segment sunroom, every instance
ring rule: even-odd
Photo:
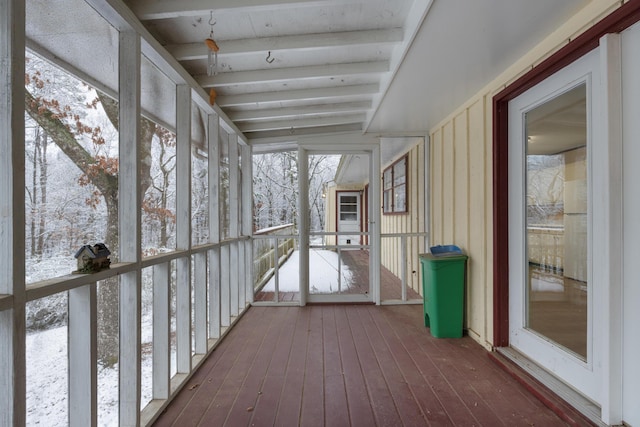
[[[515,423],[640,425],[637,322],[640,299],[633,266],[640,249],[636,236],[638,132],[640,0],[495,1],[393,0],[306,1],[0,0],[0,237],[0,425],[238,425],[467,424]],[[458,244],[469,256],[466,269],[464,339],[437,341],[423,325],[420,255],[436,244]],[[286,349],[299,357],[267,369]],[[267,393],[269,381],[281,375],[278,392]],[[495,389],[506,390],[508,406],[496,399]],[[224,388],[232,376],[242,387]]]

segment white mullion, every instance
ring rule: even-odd
[[[220,308],[221,326],[226,327],[230,325],[230,317],[231,313],[230,309],[231,305],[230,294],[230,265],[229,261],[230,255],[230,244],[225,244],[220,247],[220,263],[219,267],[220,275]]]
[[[205,354],[207,351],[207,252],[200,252],[194,255],[194,306],[195,350],[195,354]]]
[[[242,240],[237,243],[238,257],[238,263],[239,267],[238,272],[238,277],[239,307],[238,305],[239,312],[243,312],[246,307],[246,275],[245,252],[245,242],[246,241]]]
[[[152,399],[168,399],[170,391],[170,305],[170,262],[153,265],[153,330],[152,381]]]
[[[299,204],[298,220],[299,228],[299,246],[300,254],[299,275],[300,305],[306,305],[309,292],[309,230],[310,232],[308,209],[309,211],[308,195],[309,191],[308,168],[308,151],[304,148],[300,147],[298,150],[298,174]],[[278,252],[277,240],[275,251]],[[278,262],[278,257],[276,254],[276,265]]]
[[[369,227],[370,239],[370,254],[369,258],[370,266],[370,291],[373,295],[374,302],[378,305],[380,304],[380,277],[381,255],[381,209],[378,207],[381,206],[380,195],[380,183],[379,174],[381,169],[380,160],[380,150],[379,146],[374,146],[370,153],[369,176],[370,185],[369,189],[370,193]]]
[[[220,290],[220,248],[214,248],[209,251],[209,338],[216,339],[220,338],[221,316],[221,307],[220,303],[221,299]]]
[[[0,294],[13,296],[12,308],[0,312],[0,365],[4,371],[0,377],[0,425],[24,425],[26,421],[26,359],[25,296],[24,259],[25,255],[24,242],[25,225],[24,164],[24,126],[25,20],[25,2],[21,0],[0,0],[0,56],[3,64],[0,68],[0,85],[2,93],[0,97],[0,177],[0,209],[3,213],[0,217],[0,272]]]
[[[401,299],[403,302],[406,301],[407,295],[407,276],[406,272],[407,268],[407,247],[406,249],[407,241],[406,236],[400,236],[401,252],[401,269],[402,267],[401,276]]]
[[[239,163],[237,134],[230,134],[228,147],[229,159],[229,230],[230,238],[235,239],[239,236],[239,198],[238,194],[239,184],[239,171],[238,165]],[[230,316],[238,316],[239,298],[239,275],[238,242],[234,241],[230,246],[230,264],[229,268],[232,273],[230,277],[230,299],[231,303]]]
[[[253,228],[253,179],[252,156],[251,147],[247,145],[241,146],[242,154],[242,196],[242,235],[251,237]],[[244,260],[242,266],[245,273],[244,280],[240,285],[244,287],[245,297],[244,301],[249,303],[253,302],[253,285],[252,239],[245,240],[242,246],[244,253]]]
[[[208,156],[209,200],[209,238],[211,243],[220,243],[220,132],[220,118],[215,114],[208,115]],[[209,296],[209,330],[208,334],[210,338],[216,339],[220,337],[220,252],[219,247],[208,251],[209,259],[209,286],[208,290]]]
[[[133,31],[121,31],[119,35],[119,139],[119,233],[119,261],[140,262],[140,232],[141,206],[139,170],[140,100],[141,42],[138,34]],[[119,425],[138,425],[140,420],[141,364],[140,332],[141,326],[141,272],[137,270],[120,275],[119,286],[120,315],[119,364]]]
[[[97,426],[97,312],[96,283],[87,285],[70,290],[68,294],[68,347],[69,421],[69,426]]]
[[[181,84],[176,87],[176,154],[177,228],[176,242],[178,250],[189,250],[191,245],[191,97],[191,88],[187,85]],[[176,259],[177,274],[176,293],[176,343],[177,351],[176,360],[178,373],[190,373],[191,367],[191,256]]]

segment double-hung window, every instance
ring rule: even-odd
[[[383,211],[385,214],[396,213],[407,213],[407,182],[406,178],[407,166],[407,156],[405,156],[384,170],[383,175]]]

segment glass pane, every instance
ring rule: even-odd
[[[141,141],[143,164],[141,181],[143,196],[141,217],[142,257],[152,256],[175,248],[176,192],[176,133],[163,125],[159,124],[156,116],[153,120],[146,116],[142,116],[143,137]],[[142,73],[141,86],[142,99],[148,108],[160,104],[166,104],[165,109],[170,110],[172,116],[175,116],[175,85],[146,57],[142,55],[141,62]]]
[[[394,212],[406,212],[406,185],[402,184],[394,189]]]
[[[384,212],[391,212],[392,207],[392,203],[391,202],[392,198],[393,190],[388,190],[383,192],[383,202]]]
[[[393,168],[394,186],[396,186],[405,182],[405,178],[406,172],[405,174],[406,166],[406,158],[405,158],[396,163]]]
[[[393,183],[392,178],[392,169],[390,168],[384,171],[383,180],[383,187],[384,189],[388,189],[392,187]]]
[[[28,302],[25,307],[26,314],[26,425],[68,425],[68,336],[67,293],[65,292]]]
[[[104,243],[110,248],[117,248],[118,238],[118,130],[112,119],[118,116],[118,103],[107,95],[91,87],[76,77],[31,53],[26,51],[25,89],[27,98],[25,116],[25,219],[26,282],[30,283],[68,274],[77,269],[77,262],[73,255],[86,244]],[[117,252],[113,251],[111,261],[116,262]]]
[[[588,297],[587,264],[588,233],[587,224],[587,136],[586,87],[584,84],[526,113],[527,181],[527,248],[529,271],[527,286],[528,293],[527,326],[532,330],[559,344],[585,360],[587,356],[587,301]]]
[[[208,143],[204,128],[207,121],[206,114],[194,103],[192,103],[192,148],[191,152],[192,162],[192,178],[191,182],[192,186],[191,196],[192,208],[191,216],[192,220],[192,243],[196,245],[208,243],[209,237],[209,200],[208,195],[209,191],[208,182]]]

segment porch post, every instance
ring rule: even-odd
[[[122,30],[119,37],[119,125],[119,186],[118,190],[119,261],[140,263],[140,241],[141,203],[139,171],[140,100],[141,43],[139,35],[134,30]],[[119,276],[120,333],[119,348],[120,359],[119,364],[119,421],[121,426],[138,425],[140,421],[140,406],[141,384],[140,361],[141,354],[140,343],[141,313],[141,274],[139,268]]]
[[[308,294],[309,272],[309,217],[308,212],[309,208],[308,197],[309,188],[308,181],[308,151],[301,147],[298,150],[298,180],[299,202],[298,219],[299,249],[300,257],[299,268],[300,306],[306,305]]]
[[[380,290],[381,243],[381,220],[380,173],[381,168],[380,161],[380,149],[379,144],[372,147],[370,158],[370,184],[369,188],[370,194],[369,212],[370,254],[370,272],[371,290],[373,294],[373,299],[376,305],[380,305],[381,301]]]
[[[24,223],[24,119],[25,29],[25,2],[21,0],[0,0],[0,94],[0,177],[0,251],[3,255],[0,259],[0,340],[0,412],[0,425],[24,425],[26,410],[25,314]]]
[[[220,244],[220,195],[219,191],[220,179],[220,145],[219,130],[220,132],[219,118],[217,114],[212,114],[208,116],[208,148],[209,210],[209,238],[211,243]],[[209,332],[208,334],[209,338],[216,339],[220,337],[220,247],[217,246],[209,251]]]

